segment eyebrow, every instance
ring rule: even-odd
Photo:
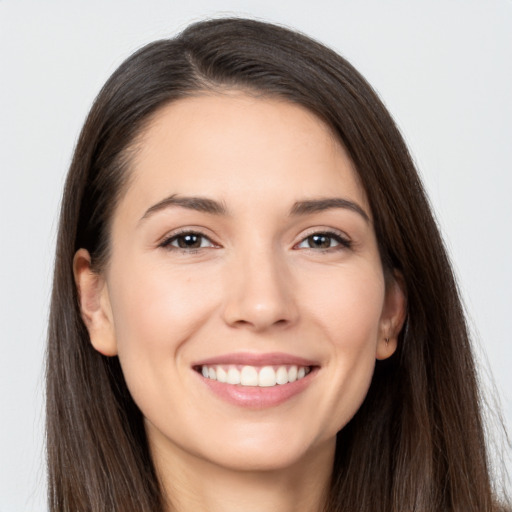
[[[181,196],[174,194],[157,203],[149,208],[140,219],[141,221],[164,209],[175,206],[219,216],[229,216],[228,210],[224,203],[208,198],[196,196]],[[334,197],[299,201],[294,203],[290,211],[290,216],[301,216],[338,208],[350,210],[360,215],[366,222],[370,222],[370,218],[363,208],[356,203],[347,199]]]
[[[291,210],[290,215],[305,215],[338,208],[350,210],[362,216],[366,222],[370,222],[369,216],[361,206],[354,202],[343,198],[336,198],[328,198],[300,201],[295,203]]]
[[[140,220],[146,219],[155,213],[173,206],[176,206],[214,215],[228,215],[227,209],[224,204],[212,199],[201,197],[179,196],[175,194],[166,198],[152,206],[147,210]]]

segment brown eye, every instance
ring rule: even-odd
[[[197,234],[191,233],[192,234],[181,235],[176,238],[177,246],[184,249],[191,248],[197,248],[201,247],[202,240],[202,236]]]
[[[315,233],[307,237],[297,246],[298,248],[313,249],[323,250],[332,249],[339,249],[348,248],[351,246],[351,242],[336,233],[326,232],[318,232],[320,233]]]
[[[195,250],[210,247],[215,247],[211,240],[201,233],[193,232],[184,232],[182,233],[176,234],[162,242],[160,246],[169,249]]]
[[[316,234],[307,238],[308,244],[310,248],[319,248],[323,249],[331,247],[332,237],[328,235],[324,234]]]

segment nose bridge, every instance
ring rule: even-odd
[[[226,302],[224,312],[226,322],[234,326],[247,326],[254,330],[262,330],[273,325],[291,323],[296,319],[297,311],[292,291],[290,275],[286,264],[285,256],[267,239],[263,243],[243,245],[234,250],[228,270],[229,277],[226,284]]]

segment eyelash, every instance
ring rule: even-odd
[[[172,235],[164,239],[159,245],[159,247],[172,251],[179,251],[185,254],[195,254],[203,249],[213,247],[218,247],[209,237],[199,231],[189,230],[184,230],[172,234]],[[294,248],[306,242],[314,236],[323,236],[336,242],[338,245],[326,248],[317,248],[309,247],[303,248],[311,251],[323,253],[346,249],[350,249],[352,246],[352,242],[338,232],[327,230],[323,231],[315,231],[309,234],[300,241]],[[212,245],[208,247],[187,248],[174,246],[172,243],[188,235],[196,236],[202,240],[206,240]]]
[[[185,254],[194,254],[198,252],[202,249],[205,247],[194,248],[190,248],[178,247],[172,245],[172,243],[188,235],[195,236],[203,240],[208,240],[213,247],[217,246],[206,235],[198,231],[190,230],[183,230],[177,232],[166,238],[158,246],[171,251],[179,251]]]
[[[326,230],[324,231],[315,231],[309,234],[300,241],[295,247],[302,244],[306,242],[313,237],[318,236],[329,238],[335,241],[338,245],[326,248],[320,248],[306,247],[305,249],[317,252],[321,252],[323,253],[346,249],[350,249],[352,247],[352,243],[347,237],[336,231]]]

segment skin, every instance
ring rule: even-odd
[[[91,271],[89,254],[83,248],[76,253],[74,265],[82,312],[94,348],[107,356],[118,355],[130,392],[144,415],[150,447],[162,485],[172,497],[174,511],[320,511],[329,482],[337,432],[353,417],[367,393],[376,360],[392,356],[405,313],[405,296],[396,280],[384,277],[367,199],[347,154],[326,125],[306,109],[279,99],[255,98],[236,90],[181,99],[161,109],[144,132],[132,164],[131,181],[112,219],[110,262],[99,275]],[[194,362],[229,353],[256,353],[282,352],[316,361],[319,366],[305,390],[281,404],[270,408],[244,408],[222,400],[208,389],[192,366]],[[229,213],[221,215],[173,205],[147,212],[155,205],[170,197],[198,196],[222,203]],[[289,214],[296,202],[337,197],[357,205],[363,213],[343,206],[299,215]],[[176,230],[204,233],[199,250],[179,249]],[[332,232],[336,235],[322,237],[324,248],[316,246],[311,234]],[[349,246],[337,241],[336,236],[349,241]],[[160,246],[171,238],[171,245]]]

